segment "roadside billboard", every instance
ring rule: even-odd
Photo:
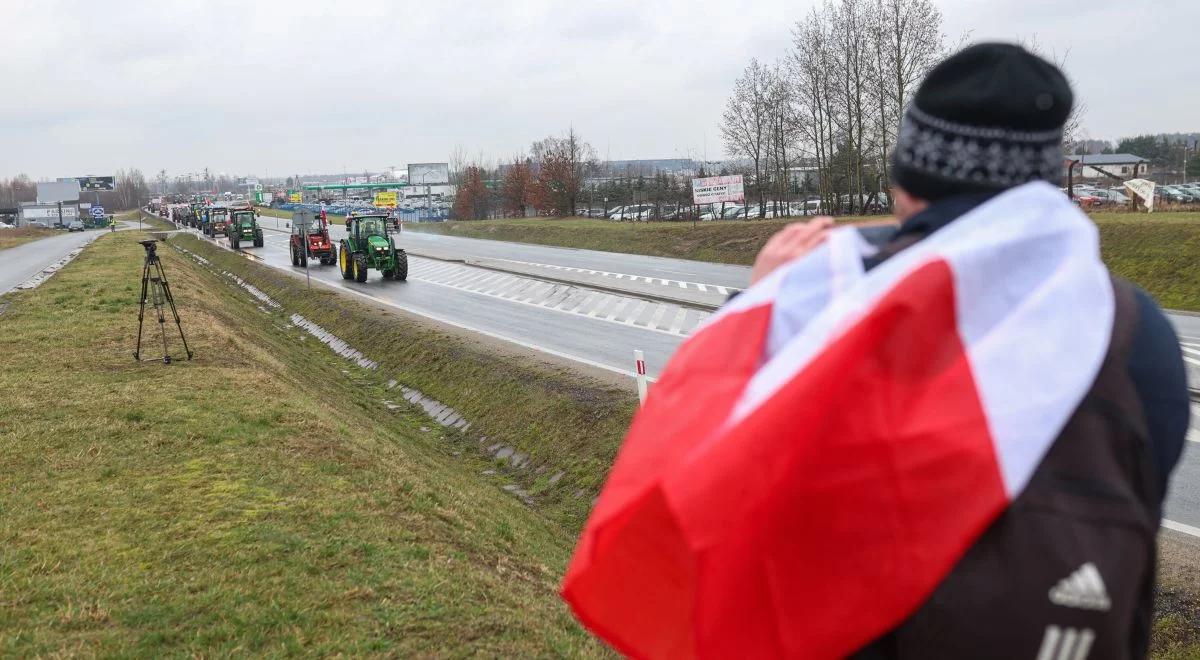
[[[429,185],[445,184],[449,183],[448,163],[410,163],[408,166],[408,183],[411,185],[418,185],[422,186]]]
[[[398,193],[394,191],[388,191],[384,192],[375,192],[373,203],[376,208],[396,208],[398,205]]]
[[[99,191],[111,191],[115,189],[115,184],[114,177],[110,176],[87,176],[77,178],[80,190],[92,192]]]
[[[72,180],[66,182],[52,182],[37,183],[37,202],[42,203],[74,202],[78,200],[80,196],[80,187],[76,181]]]
[[[289,201],[293,203],[302,203],[302,193],[298,192],[292,192],[288,194]]]
[[[728,202],[743,202],[745,198],[743,175],[732,175],[692,179],[693,203],[697,205]]]

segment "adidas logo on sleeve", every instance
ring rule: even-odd
[[[1100,573],[1095,564],[1089,562],[1084,564],[1068,577],[1058,582],[1049,592],[1049,600],[1056,605],[1080,609],[1107,611],[1111,608],[1111,602]]]

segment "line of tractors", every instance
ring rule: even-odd
[[[369,270],[378,270],[385,280],[406,280],[408,273],[407,252],[396,247],[394,238],[389,232],[389,216],[381,212],[352,213],[346,217],[347,235],[336,244],[331,240],[328,221],[323,212],[320,216],[309,212],[298,212],[289,224],[291,231],[289,249],[292,265],[299,267],[307,266],[312,259],[319,260],[321,265],[338,265],[343,279],[366,283]],[[230,248],[236,250],[251,246],[264,247],[263,229],[258,224],[259,214],[252,206],[242,203],[226,204],[196,201],[172,206],[172,215],[176,223],[198,229],[211,239],[223,235],[228,239]]]

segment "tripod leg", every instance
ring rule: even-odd
[[[161,298],[156,298],[156,309],[163,348],[163,362],[168,365],[171,360],[169,353],[165,331],[165,317]],[[157,283],[161,290],[162,285],[161,280]]]
[[[146,301],[147,301],[147,290],[150,271],[150,260],[148,256],[143,271],[139,315],[139,322],[137,344],[134,355],[136,360],[140,360],[140,347],[143,331],[143,324]]]
[[[160,278],[165,299],[169,305],[183,345],[188,359],[190,360],[193,356],[187,343],[182,329],[181,320],[176,307],[170,288],[160,261],[158,264],[158,274]]]

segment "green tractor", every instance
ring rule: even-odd
[[[242,241],[251,242],[254,247],[264,247],[263,229],[257,225],[257,212],[250,209],[236,209],[232,211],[232,216],[226,228],[226,235],[229,240],[230,247],[235,250],[239,249]]]
[[[387,215],[383,213],[369,213],[360,215],[352,214],[346,218],[347,237],[341,241],[341,248],[339,252],[339,266],[344,279],[366,282],[368,269],[375,269],[380,271],[385,280],[407,280],[408,262],[406,252],[395,247],[394,240],[388,235],[387,224]]]

